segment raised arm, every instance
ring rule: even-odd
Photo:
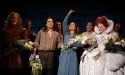
[[[66,36],[64,35],[68,33],[68,29],[67,25],[68,21],[69,18],[71,13],[75,11],[71,9],[70,10],[63,21],[63,35]]]

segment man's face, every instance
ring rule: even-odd
[[[53,28],[54,22],[53,24],[53,19],[48,19],[46,24],[47,28]]]
[[[15,13],[11,18],[11,20],[10,21],[12,25],[16,25],[18,21],[18,17]]]

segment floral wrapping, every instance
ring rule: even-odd
[[[43,70],[45,64],[44,61],[42,61],[39,57],[39,55],[33,54],[31,54],[30,58],[29,56],[29,61],[30,65],[32,68],[31,74],[36,75],[42,74],[42,70]]]
[[[70,46],[72,44],[75,42],[83,44],[87,44],[87,37],[86,36],[82,36],[82,34],[79,35],[74,38],[70,39],[69,40],[66,46],[61,45],[63,46],[61,46],[61,51],[63,51],[67,50]],[[78,48],[74,47],[73,47],[74,50]]]
[[[27,40],[23,39],[19,40],[15,43],[15,45],[16,47],[21,49],[22,50],[26,49],[27,50],[32,50],[33,48],[34,43],[28,39]]]

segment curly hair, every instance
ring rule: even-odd
[[[95,22],[95,26],[96,24],[97,28],[99,23],[103,24],[106,28],[109,26],[108,23],[107,18],[104,16],[100,17],[98,17]]]
[[[16,25],[21,26],[22,22],[22,20],[19,13],[13,12],[11,12],[8,16],[6,20],[7,20],[7,25],[10,26],[11,26],[11,24],[10,20],[12,19],[13,15],[17,15],[18,17],[18,21]]]

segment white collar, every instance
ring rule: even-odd
[[[114,26],[114,22],[111,20],[107,20],[109,25],[106,29],[104,33],[108,33],[111,32]],[[96,25],[94,29],[95,33],[99,34],[100,32],[97,26]]]

